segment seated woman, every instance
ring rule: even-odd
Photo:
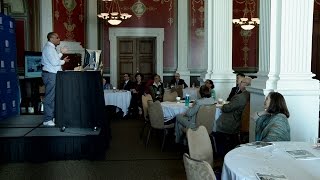
[[[144,94],[145,90],[144,91],[145,85],[142,81],[143,80],[143,76],[141,73],[137,73],[135,76],[135,81],[132,86],[132,89],[130,90],[132,94],[131,102],[130,103],[130,108],[129,108],[131,112],[134,116],[138,114],[142,114],[142,95]]]
[[[107,82],[105,78],[101,79],[103,80],[103,87],[104,91],[106,89],[112,89],[113,88],[112,84],[108,83]]]
[[[201,99],[196,100],[193,104],[193,106],[186,111],[187,112],[183,114],[179,114],[176,118],[175,130],[176,138],[175,142],[178,143],[183,143],[184,138],[182,129],[185,128],[196,128],[196,117],[197,113],[200,108],[201,105],[209,105],[214,104],[214,100],[211,98],[211,94],[210,89],[206,86],[202,85],[204,86],[201,86],[199,91],[201,98]]]
[[[290,127],[288,122],[289,114],[286,103],[284,98],[280,93],[276,92],[270,92],[266,98],[264,102],[265,114],[264,114],[260,116],[259,117],[256,122],[256,141],[268,141],[266,142],[275,141],[290,141]]]
[[[161,79],[159,75],[155,74],[153,78],[154,82],[153,83],[149,88],[150,93],[152,97],[153,101],[157,101],[157,100],[161,102],[163,101],[164,89],[163,84],[159,81],[161,81]]]
[[[209,88],[211,93],[211,97],[215,100],[216,100],[216,94],[214,89],[214,85],[212,80],[207,79],[205,82],[205,85]]]

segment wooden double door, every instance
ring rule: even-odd
[[[155,38],[144,38],[138,37],[140,38],[118,38],[118,85],[123,81],[123,77],[124,73],[131,73],[131,80],[135,80],[134,77],[136,73],[140,73],[144,75],[143,81],[147,82],[146,81],[151,78],[155,71],[155,66],[156,62],[155,55],[156,51],[155,42]]]

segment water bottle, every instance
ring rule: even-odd
[[[189,107],[190,99],[190,98],[189,94],[186,94],[185,101],[185,106]]]

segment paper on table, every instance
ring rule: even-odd
[[[319,159],[320,157],[315,156],[315,155],[310,152],[306,150],[294,150],[290,151],[285,151],[294,158],[298,160],[304,160]]]
[[[281,180],[279,179],[284,180],[288,179],[287,178],[285,175],[281,174],[276,174],[270,173],[272,174],[262,173],[258,173],[257,171],[256,175],[259,180]]]
[[[246,146],[252,146],[258,148],[260,148],[273,145],[274,144],[270,142],[256,141],[257,142],[253,142],[244,144]]]

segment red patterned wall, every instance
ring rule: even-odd
[[[253,30],[249,31],[242,30],[240,26],[233,25],[233,42],[232,40],[233,45],[232,54],[233,52],[232,63],[233,68],[235,71],[252,72],[256,72],[258,69],[258,38],[259,36],[258,31],[258,27],[255,27]],[[253,11],[253,14],[256,18],[258,15],[258,10],[259,6],[257,2],[259,0],[233,0],[233,18],[240,18],[244,16],[243,12],[246,7],[246,2],[248,2],[247,7],[249,11]],[[248,14],[250,17],[249,13]]]
[[[81,42],[82,46],[85,47],[85,14],[86,0],[52,0],[53,10],[53,30],[59,34],[61,40],[66,41],[74,41]]]
[[[176,9],[175,4],[175,0],[119,0],[120,7],[122,12],[127,12],[133,16],[116,27],[133,27],[156,28],[164,28],[164,44],[163,55],[164,53],[163,64],[164,68],[174,68],[175,64],[175,52],[176,34],[176,29],[175,25],[176,21],[175,11]],[[110,55],[109,46],[110,48],[109,39],[109,27],[115,27],[108,24],[105,20],[99,19],[99,22],[104,24],[103,27],[103,49],[104,63],[105,67],[110,67]],[[143,3],[146,11],[140,11],[140,14],[134,14],[131,8],[137,2]]]
[[[189,22],[190,28],[190,57],[191,57],[188,68],[192,69],[203,68],[202,61],[205,57],[204,36],[204,0],[190,0],[190,16],[188,17],[191,17]]]

